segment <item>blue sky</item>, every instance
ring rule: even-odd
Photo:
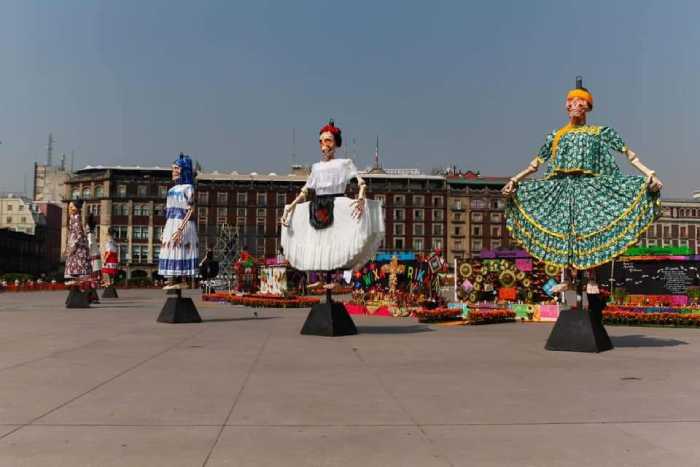
[[[297,163],[311,163],[318,158],[317,131],[327,118],[334,117],[361,167],[371,164],[376,136],[380,137],[384,166],[424,168],[452,165],[490,175],[510,175],[527,165],[548,132],[564,124],[563,98],[579,73],[597,101],[589,122],[613,126],[666,184],[665,196],[684,197],[700,186],[696,179],[700,169],[694,137],[700,120],[700,59],[698,55],[700,3],[688,1],[527,1],[455,2],[369,1],[337,2],[120,0],[0,1],[0,141],[0,156],[7,166],[0,173],[0,191],[20,191],[34,160],[45,161],[47,133],[54,132],[57,153],[75,151],[76,164],[166,165],[181,151],[190,152],[206,169],[286,172],[292,161],[292,129],[296,131]]]

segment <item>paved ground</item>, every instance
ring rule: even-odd
[[[0,294],[0,466],[209,466],[598,466],[700,466],[700,330],[610,327],[616,350],[598,355],[543,351],[550,324],[506,324],[476,327],[425,326],[408,319],[356,318],[361,335],[334,339],[298,335],[307,310],[263,310],[255,320],[250,309],[197,302],[205,324],[171,325],[154,322],[164,298],[160,291],[121,291],[122,298],[87,310],[64,310],[65,293]]]

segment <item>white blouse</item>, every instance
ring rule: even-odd
[[[310,175],[304,187],[315,190],[317,195],[321,195],[344,194],[348,181],[358,176],[358,171],[351,159],[332,159],[328,161],[321,161],[313,164]]]

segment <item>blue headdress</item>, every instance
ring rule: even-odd
[[[181,171],[179,181],[178,179],[178,184],[187,184],[194,185],[194,173],[192,161],[189,155],[187,155],[180,153],[179,157],[174,162],[175,165],[179,166]]]

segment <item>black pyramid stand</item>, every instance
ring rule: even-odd
[[[313,305],[309,314],[301,330],[301,335],[313,335],[330,337],[350,335],[354,335],[358,333],[357,329],[351,317],[342,303],[334,302],[331,295],[331,289],[326,290],[326,302]]]
[[[90,308],[90,305],[88,296],[88,292],[82,292],[78,286],[71,286],[65,304],[65,308]]]
[[[612,343],[602,323],[602,311],[604,304],[599,295],[588,294],[589,310],[584,309],[580,299],[577,307],[567,310],[562,310],[546,343],[545,349],[552,351],[565,351],[597,353],[613,349]],[[577,293],[581,293],[583,288],[577,285]]]
[[[102,295],[103,300],[104,299],[113,298],[119,298],[116,289],[113,285],[110,285],[106,287],[105,288]]]
[[[167,295],[174,295],[167,298],[165,303],[157,319],[157,322],[168,323],[201,323],[202,320],[191,298],[187,297],[182,298],[181,289],[167,290]]]
[[[90,303],[99,303],[99,297],[96,289],[95,289],[91,287],[88,291],[86,291],[87,296]]]

